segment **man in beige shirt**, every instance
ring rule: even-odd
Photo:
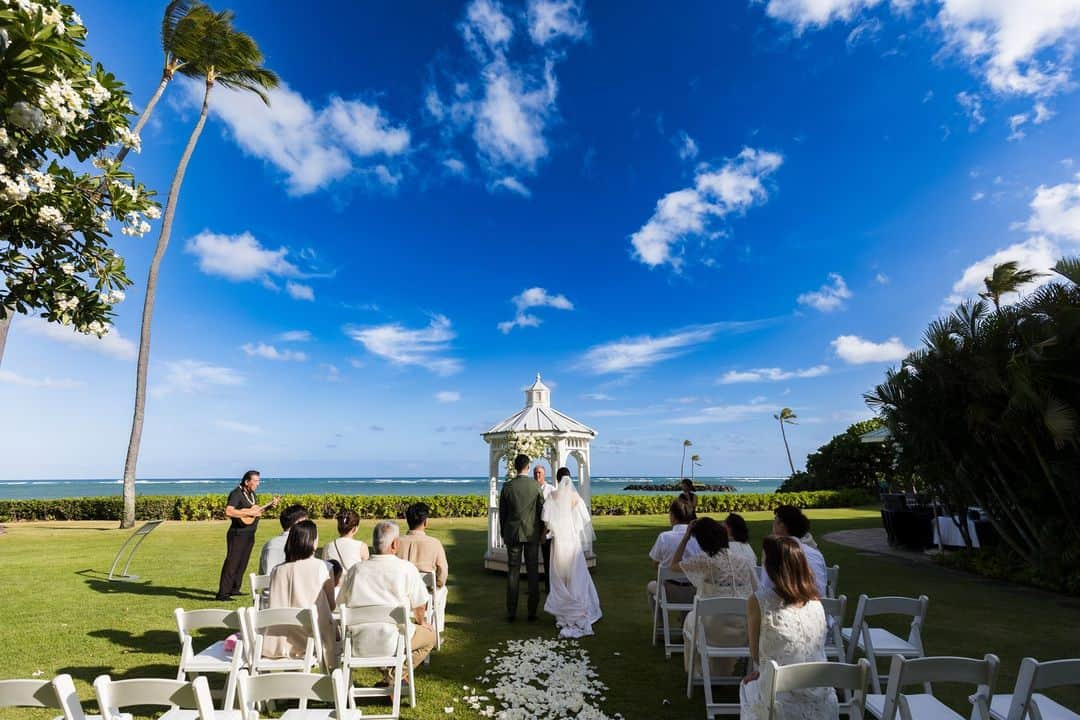
[[[434,599],[438,620],[438,629],[440,633],[444,630],[447,593],[446,582],[448,574],[448,563],[443,545],[439,540],[426,534],[430,509],[427,504],[420,502],[407,507],[405,515],[410,529],[406,535],[400,538],[397,556],[410,562],[421,572],[433,572],[435,576]]]

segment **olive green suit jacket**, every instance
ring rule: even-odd
[[[543,496],[535,480],[530,475],[520,475],[504,483],[499,500],[499,516],[501,536],[506,544],[540,542],[543,528],[541,517],[543,505]]]

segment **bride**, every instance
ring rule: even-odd
[[[597,592],[586,565],[585,552],[592,547],[594,536],[589,509],[574,487],[569,470],[564,467],[557,471],[558,486],[544,503],[542,518],[552,535],[550,589],[543,609],[554,616],[562,638],[578,638],[593,634],[592,627],[602,616]]]

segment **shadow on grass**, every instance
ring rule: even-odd
[[[110,581],[105,573],[91,569],[86,569],[75,573],[83,578],[90,589],[102,594],[156,596],[205,601],[216,598],[216,592],[205,589],[155,585],[150,581]]]
[[[157,654],[164,652],[168,652],[172,649],[178,649],[178,636],[176,632],[161,630],[150,630],[140,634],[134,634],[124,630],[114,629],[101,629],[87,633],[89,637],[103,638],[114,644],[140,653]]]
[[[72,666],[57,668],[57,674],[65,673],[71,675],[74,679],[83,681],[90,685],[99,675],[108,675],[114,680],[120,680],[142,678],[176,678],[177,666],[158,663],[141,665],[122,671],[118,671],[113,667],[101,665],[83,666]]]

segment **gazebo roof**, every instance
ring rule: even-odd
[[[535,383],[525,390],[526,406],[521,410],[497,424],[483,434],[486,440],[490,436],[508,433],[574,434],[595,437],[596,431],[551,407],[550,402],[550,390],[542,381],[538,372]]]

